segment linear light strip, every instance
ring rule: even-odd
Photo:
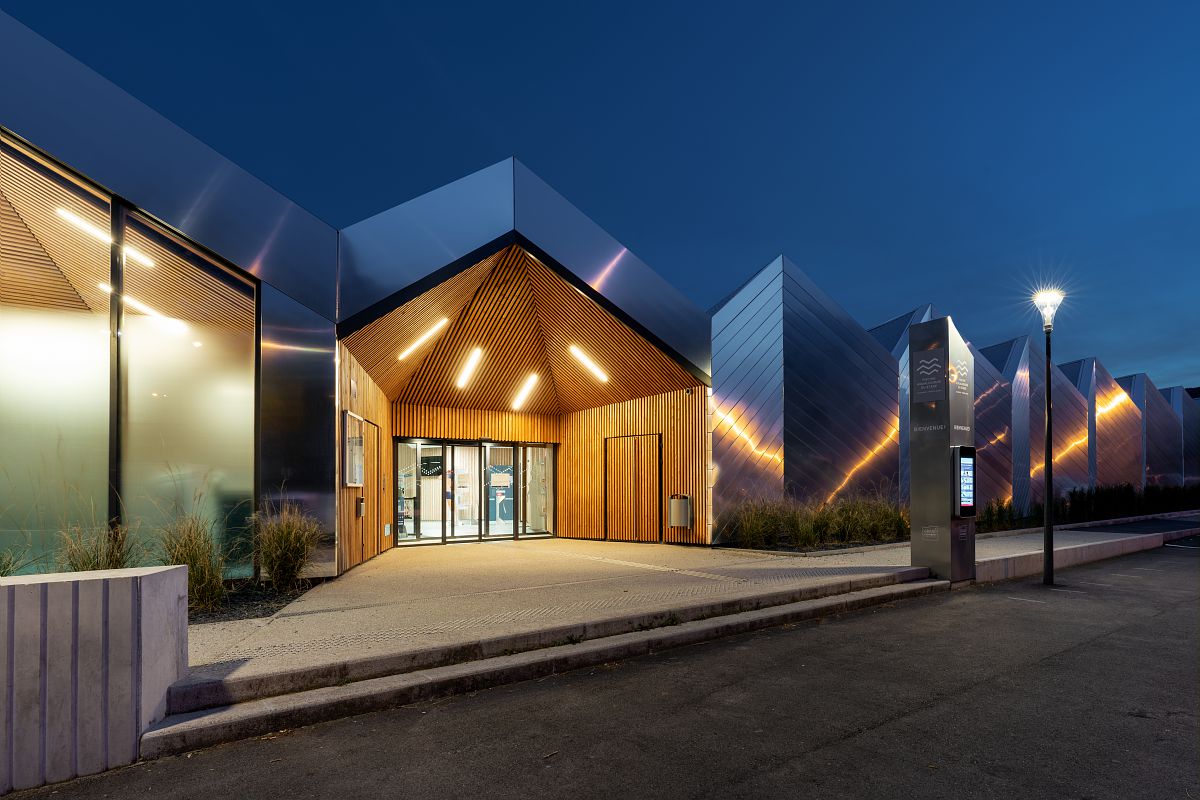
[[[404,360],[445,326],[448,324],[448,318],[442,318],[429,329],[419,337],[406,349],[398,355],[398,360]]]
[[[124,304],[154,319],[164,327],[174,333],[181,334],[188,330],[187,325],[181,320],[165,316],[159,311],[129,295],[125,293],[122,297]],[[101,282],[96,286],[106,293],[112,295],[113,289],[109,284]]]
[[[477,347],[471,351],[458,376],[456,384],[459,389],[464,389],[470,380],[477,368],[482,358],[482,352],[481,348]]]
[[[78,215],[64,208],[57,208],[56,213],[60,217],[103,243],[111,245],[112,241],[111,235]],[[127,258],[148,268],[153,268],[155,265],[154,261],[137,249],[126,245],[123,249],[124,254]]]
[[[573,344],[569,346],[569,350],[574,357],[589,370],[590,370],[597,379],[602,382],[608,382],[609,378],[600,367],[596,364],[577,346]]]
[[[517,412],[524,404],[538,381],[538,375],[535,373],[531,373],[524,382],[513,401],[512,409]]]

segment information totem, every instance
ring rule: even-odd
[[[909,437],[910,485],[911,565],[928,567],[934,576],[954,582],[974,579],[975,545],[975,483],[976,463],[974,421],[973,355],[948,316],[909,326],[910,381],[910,426]]]

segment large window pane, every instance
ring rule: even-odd
[[[28,568],[50,569],[59,541],[59,532],[71,526],[104,526],[108,513],[109,360],[109,297],[103,290],[110,278],[109,203],[67,179],[50,165],[8,143],[0,142],[0,551],[14,550],[38,560]]]
[[[553,449],[549,446],[529,446],[524,448],[525,460],[523,473],[524,485],[523,509],[524,523],[523,533],[532,534],[553,533],[554,507],[554,472]]]
[[[147,539],[177,514],[195,513],[212,523],[225,546],[240,558],[234,573],[248,571],[250,560],[247,519],[252,512],[254,487],[255,299],[253,286],[143,220],[131,216],[126,227],[121,366],[124,394],[122,453],[122,496],[126,519]]]

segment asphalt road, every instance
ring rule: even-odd
[[[967,589],[811,623],[740,636],[561,676],[343,720],[141,765],[13,797],[289,798],[621,798],[628,797],[815,798],[1200,798],[1200,549],[1192,542],[1060,572],[1057,592],[1030,581]]]

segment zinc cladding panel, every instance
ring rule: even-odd
[[[782,264],[778,262],[759,272],[712,315],[713,408],[713,457],[717,474],[714,490],[715,511],[719,514],[727,504],[746,494],[778,492],[783,490],[783,407]]]
[[[1148,486],[1177,486],[1182,484],[1183,455],[1181,421],[1168,402],[1157,389],[1149,378],[1145,377],[1145,401],[1144,412],[1146,427],[1146,481]]]
[[[1078,390],[1060,369],[1052,367],[1053,428],[1052,433],[1053,459],[1053,484],[1055,494],[1061,497],[1073,489],[1085,489],[1090,485],[1088,404]],[[1030,495],[1032,503],[1042,503],[1044,494],[1043,464],[1044,460],[1045,400],[1044,363],[1030,369],[1030,401],[1029,405],[1030,435]]]
[[[1012,504],[1014,512],[1019,516],[1029,515],[1031,501],[1030,457],[1031,453],[1030,439],[1035,434],[1030,427],[1030,348],[1029,337],[1021,336],[1009,341],[982,348],[978,351],[1008,380],[1011,399],[1011,416]]]
[[[1122,389],[1100,361],[1095,361],[1092,373],[1094,400],[1090,401],[1096,439],[1093,447],[1096,486],[1127,484],[1137,487],[1141,485],[1142,463],[1142,414],[1127,392]]]
[[[800,496],[824,501],[837,493],[846,495],[896,485],[899,465],[898,427],[897,360],[793,264],[784,259],[784,324],[785,480],[790,490]]]
[[[1200,482],[1200,401],[1191,398],[1183,387],[1173,387],[1171,391],[1171,403],[1182,423],[1181,435],[1182,439],[1183,473],[1183,480],[1186,485],[1194,485]]]
[[[1012,390],[1008,381],[978,350],[968,343],[968,347],[974,357],[974,389],[975,439],[977,451],[977,506],[982,507],[992,500],[1002,504],[1012,498]]]

